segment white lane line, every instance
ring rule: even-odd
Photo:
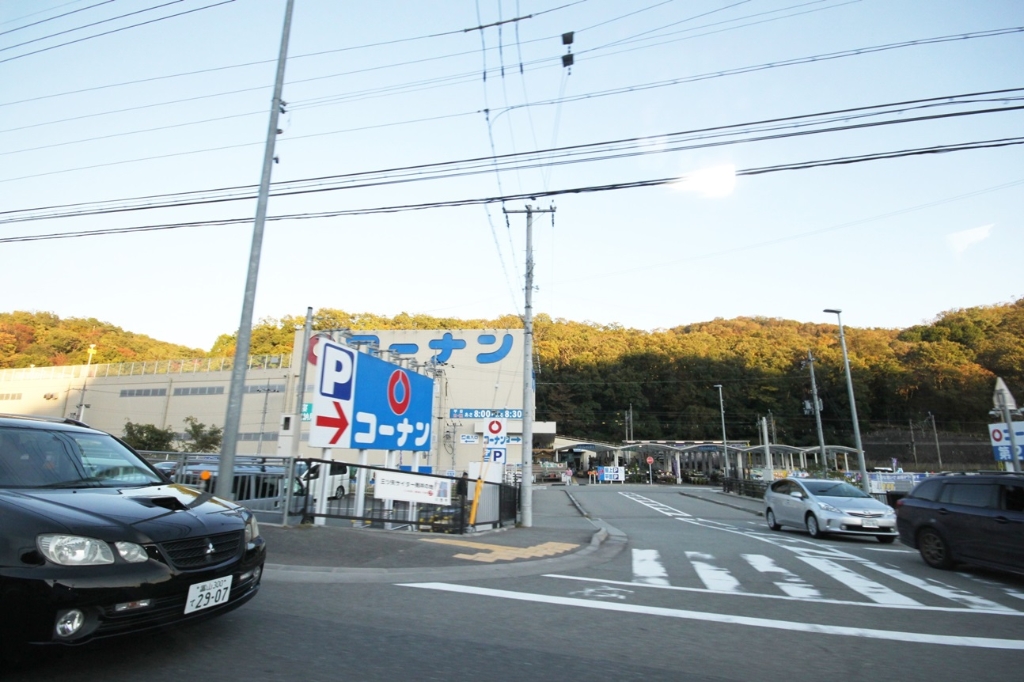
[[[634,493],[621,492],[620,495],[637,502],[655,511],[670,517],[685,517],[690,518],[692,515],[664,504],[638,494]]]
[[[686,555],[700,578],[707,588],[716,592],[743,592],[742,588],[738,580],[731,575],[727,570],[709,563],[716,557],[704,553],[687,551]]]
[[[864,561],[862,565],[884,574],[890,577],[954,602],[962,604],[970,609],[977,609],[989,611],[1016,611],[1011,608],[963,590],[935,581],[921,579],[898,570],[879,565],[872,562]]]
[[[878,603],[882,603],[898,605],[920,605],[920,603],[881,584],[868,579],[853,571],[831,560],[807,556],[797,556],[800,560],[821,571],[855,591]]]
[[[930,611],[946,613],[975,614],[982,614],[1023,617],[1024,612],[1003,609],[991,611],[958,607],[929,606],[921,604],[917,605],[899,605],[823,598],[811,599],[773,594],[742,592],[722,592],[705,588],[649,585],[621,581],[556,574],[544,574],[543,577],[609,585],[617,585],[713,595],[722,595],[786,601],[798,601],[807,603],[852,606],[870,608],[905,610]]]
[[[776,564],[773,559],[764,555],[743,554],[742,557],[753,567],[761,573],[772,574],[778,574],[782,580],[774,582],[777,587],[790,596],[811,599],[821,598],[821,592],[790,571]]]
[[[574,598],[515,592],[470,586],[434,582],[430,583],[406,583],[399,586],[562,606],[568,606],[641,615],[648,615],[797,632],[884,640],[888,642],[899,642],[1024,651],[1024,640],[955,636],[817,624],[656,607],[609,602],[599,602]]]
[[[633,582],[654,585],[669,585],[668,575],[661,562],[660,555],[657,550],[650,550],[632,549],[632,560]]]

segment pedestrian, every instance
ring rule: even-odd
[[[456,480],[456,493],[458,497],[464,500],[468,494],[468,472],[464,471],[460,479]]]
[[[566,485],[572,485],[573,475],[573,471],[571,467],[567,467],[566,472]]]

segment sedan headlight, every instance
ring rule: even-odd
[[[253,541],[254,539],[259,537],[259,531],[257,521],[254,515],[250,515],[246,521],[245,530],[245,541],[247,544]]]
[[[836,514],[841,515],[845,514],[841,510],[829,504],[819,501],[817,503],[820,508],[825,511]]]
[[[130,563],[139,563],[147,561],[149,558],[145,548],[135,543],[127,542],[116,542],[115,545],[121,557],[126,561]]]
[[[115,561],[110,548],[105,541],[78,536],[55,534],[38,535],[37,545],[41,553],[52,562],[64,566],[82,566],[111,564]]]

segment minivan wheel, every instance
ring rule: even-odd
[[[766,510],[765,516],[767,524],[770,530],[777,531],[782,527],[777,523],[774,512],[770,508]]]
[[[953,564],[948,545],[938,532],[930,528],[924,528],[918,533],[917,543],[921,557],[930,567],[941,569],[949,569]]]
[[[823,534],[821,530],[816,517],[813,513],[809,513],[806,518],[806,527],[809,534],[812,538],[820,538]]]
[[[345,490],[343,485],[339,485],[336,490],[334,496],[335,498],[339,499],[345,496]]]

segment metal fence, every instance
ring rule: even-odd
[[[515,524],[519,507],[518,486],[483,482],[477,500],[476,481],[470,481],[466,496],[456,494],[457,480],[443,476],[407,471],[400,473],[449,482],[450,500],[443,504],[412,503],[399,500],[378,499],[375,495],[375,478],[382,473],[396,470],[327,460],[240,456],[236,458],[232,490],[235,501],[255,512],[260,521],[282,523],[312,523],[316,518],[350,520],[355,525],[393,530],[411,530],[462,534],[469,530],[483,530]],[[146,459],[165,472],[174,482],[210,491],[215,489],[220,459],[218,454],[159,452],[142,452]],[[358,495],[360,478],[363,478],[362,495]]]
[[[518,488],[512,485],[495,483],[470,481],[465,495],[456,494],[458,480],[444,476],[401,470],[403,474],[430,480],[432,486],[436,480],[448,481],[451,497],[439,504],[378,498],[375,483],[377,477],[396,470],[377,467],[314,459],[296,460],[303,497],[301,502],[291,508],[299,508],[299,521],[309,523],[318,518],[348,520],[359,526],[389,529],[462,534],[470,530],[485,530],[515,524],[519,505]],[[320,480],[325,471],[328,481]]]
[[[759,499],[763,499],[767,485],[764,481],[733,478],[726,478],[722,480],[723,491],[738,494],[742,496]]]

